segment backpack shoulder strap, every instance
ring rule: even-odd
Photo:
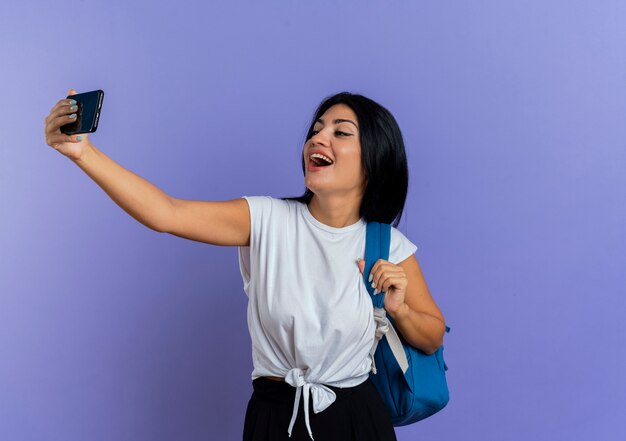
[[[373,303],[376,308],[382,308],[384,304],[384,299],[382,295],[373,296],[374,290],[371,286],[370,282],[367,281],[372,268],[378,259],[388,260],[389,256],[391,225],[373,221],[367,223],[366,231],[365,265],[363,274],[365,283]]]
[[[365,231],[365,268],[363,271],[363,277],[365,281],[365,285],[376,308],[382,308],[384,303],[381,295],[374,296],[374,289],[368,279],[374,265],[378,259],[389,260],[389,248],[391,236],[391,225],[378,222],[368,222]]]
[[[377,323],[377,342],[372,349],[371,353],[373,365],[373,372],[376,373],[376,366],[373,354],[378,344],[378,339],[385,336],[395,360],[403,373],[406,373],[408,366],[408,360],[401,340],[394,327],[392,322],[388,318],[384,309],[384,294],[373,295],[374,290],[368,280],[371,269],[378,259],[388,260],[389,256],[390,244],[391,225],[377,222],[368,222],[366,229],[366,239],[365,262],[363,277],[368,291],[374,307],[374,317]]]

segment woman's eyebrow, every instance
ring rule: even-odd
[[[358,129],[358,125],[351,120],[347,119],[336,119],[332,122],[335,124],[337,124],[343,122],[348,122],[353,124]],[[320,123],[323,125],[325,124],[322,118],[319,118],[315,121]]]

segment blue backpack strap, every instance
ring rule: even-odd
[[[374,296],[374,291],[368,279],[372,268],[378,259],[388,260],[389,256],[390,243],[391,225],[377,222],[368,222],[366,232],[366,243],[364,280],[374,307],[374,316],[377,323],[377,329],[380,327],[387,329],[386,333],[383,337],[391,350],[392,355],[403,374],[407,371],[409,364],[407,356],[404,350],[400,335],[396,331],[393,321],[386,313],[384,309],[384,297],[385,293],[380,293]],[[377,371],[375,360],[373,359],[373,372]]]
[[[388,260],[389,256],[389,252],[391,228],[390,224],[386,224],[373,221],[367,223],[366,230],[365,266],[363,275],[365,283],[373,303],[376,308],[382,308],[384,305],[384,297],[381,295],[374,295],[374,289],[368,279],[372,268],[378,259]]]

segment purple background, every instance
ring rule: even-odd
[[[625,271],[626,251],[626,4],[622,1],[528,1],[388,2],[378,1],[172,2],[165,4],[144,1],[0,2],[0,56],[3,104],[0,108],[0,440],[240,440],[252,369],[244,292],[234,247],[217,247],[154,232],[131,218],[73,163],[44,143],[44,117],[71,86],[79,91],[105,90],[100,127],[89,139],[112,158],[175,197],[221,201],[247,195],[295,196],[304,190],[299,157],[306,128],[316,105],[327,95],[344,90],[361,93],[383,104],[395,115],[404,134],[410,168],[410,187],[401,229],[419,248],[417,255],[431,292],[453,330],[444,341],[451,401],[442,412],[418,424],[397,429],[399,440],[621,440],[626,429]]]

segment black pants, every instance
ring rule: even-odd
[[[309,418],[311,428],[315,441],[397,441],[389,414],[374,384],[368,379],[364,383],[352,388],[329,387],[336,393],[336,401],[319,414],[314,413],[310,399],[309,406]],[[248,404],[244,424],[243,441],[311,441],[305,423],[302,396],[291,438],[288,434],[288,428],[292,417],[296,388],[284,382],[276,381],[261,377],[252,381],[254,390]]]

